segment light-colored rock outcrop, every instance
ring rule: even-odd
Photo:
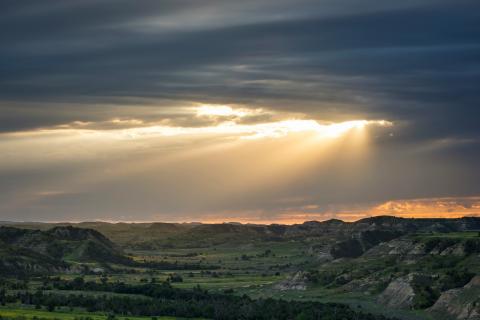
[[[300,271],[291,277],[276,284],[274,288],[278,290],[284,291],[287,290],[306,290],[307,286],[307,278],[305,273]]]
[[[410,276],[404,276],[396,279],[392,281],[378,298],[378,303],[389,307],[398,308],[409,308],[412,306],[415,293],[413,288],[410,283]]]
[[[432,280],[434,276],[421,273],[411,273],[405,276],[392,280],[385,290],[380,295],[377,300],[381,304],[395,308],[411,308],[413,307],[415,295],[414,284],[419,285],[425,286],[429,284]]]
[[[437,301],[429,310],[435,316],[443,318],[448,317],[452,319],[463,320],[480,320],[480,276],[475,276],[468,284],[461,288],[449,290],[443,293]]]

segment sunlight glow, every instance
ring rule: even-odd
[[[233,109],[232,107],[225,105],[202,105],[197,108],[196,107],[196,112],[197,116],[205,116],[209,117],[214,116],[225,117],[229,117],[233,116],[238,117],[243,117],[247,115],[248,111],[241,109]]]
[[[333,166],[341,166],[346,178],[355,177],[354,172],[363,172],[364,158],[370,154],[368,127],[387,127],[394,124],[384,120],[356,120],[341,122],[321,122],[311,119],[296,119],[291,115],[276,115],[260,122],[242,121],[235,118],[216,119],[205,122],[204,126],[184,126],[177,124],[165,125],[169,121],[147,122],[136,119],[112,119],[100,123],[74,122],[59,126],[0,135],[9,139],[0,140],[0,148],[3,152],[0,162],[1,167],[11,170],[42,167],[48,168],[68,162],[80,165],[99,162],[98,166],[90,167],[87,172],[80,170],[69,175],[67,192],[73,194],[110,185],[126,185],[125,181],[149,186],[148,190],[155,190],[154,186],[175,186],[164,190],[173,190],[183,186],[182,181],[189,181],[188,186],[182,189],[195,211],[205,209],[213,202],[221,201],[225,203],[237,201],[239,196],[245,197],[254,196],[265,190],[280,190],[310,177],[312,172],[320,173],[327,172]],[[42,184],[26,196],[8,204],[12,207],[34,205],[44,199],[65,196],[54,192],[62,189],[63,181]],[[231,114],[229,109],[221,110],[215,109],[208,114]],[[199,195],[198,189],[204,190],[209,196]],[[117,159],[114,163],[103,159]]]
[[[216,126],[204,127],[180,127],[154,126],[139,128],[126,129],[122,131],[125,136],[132,138],[151,135],[173,136],[182,135],[215,134],[232,135],[238,136],[242,139],[280,138],[292,133],[310,132],[315,133],[320,137],[329,138],[337,138],[349,131],[353,129],[361,129],[368,125],[382,126],[383,127],[392,125],[392,123],[384,120],[358,120],[327,124],[321,124],[314,120],[286,120],[274,122],[246,125],[231,122],[224,122]]]
[[[103,137],[107,139],[128,139],[145,138],[159,136],[171,137],[178,136],[221,135],[235,137],[248,140],[253,140],[267,138],[279,138],[284,137],[290,134],[301,133],[315,133],[318,138],[334,139],[343,135],[352,130],[362,129],[368,126],[390,127],[394,123],[384,120],[355,120],[343,122],[322,124],[314,120],[303,120],[293,119],[287,120],[253,124],[240,124],[234,121],[224,121],[217,125],[201,127],[187,127],[175,126],[155,125],[117,129],[104,130],[98,129],[88,129],[81,125],[75,123],[58,127],[10,134],[10,136],[22,137],[43,136],[49,136],[61,133],[63,135],[68,134],[86,137]],[[229,110],[214,110],[211,114],[229,114]],[[129,120],[129,124],[137,124],[136,120]],[[118,124],[118,120],[114,119],[112,123]],[[235,114],[243,114],[239,111],[235,111]]]

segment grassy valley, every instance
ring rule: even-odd
[[[0,228],[2,264],[3,310],[35,310],[39,312],[62,312],[70,316],[87,312],[93,317],[114,317],[169,316],[226,319],[233,315],[247,319],[257,319],[259,308],[286,308],[283,315],[271,311],[266,319],[315,319],[321,313],[321,319],[335,319],[336,309],[350,319],[373,319],[379,317],[411,319],[476,319],[479,310],[480,240],[480,218],[447,219],[403,219],[392,217],[379,217],[348,223],[337,220],[322,222],[309,222],[299,225],[251,225],[229,224],[206,225],[192,224],[130,224],[86,223],[70,225],[64,224],[10,224]],[[101,305],[88,311],[84,299],[95,296]],[[240,313],[227,315],[225,308],[237,308]],[[119,303],[131,305],[130,311],[117,307]],[[204,310],[197,302],[211,307]],[[145,304],[152,298],[149,309]],[[164,304],[156,306],[159,298]]]

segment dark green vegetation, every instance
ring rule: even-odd
[[[119,248],[99,232],[91,229],[80,229],[69,226],[67,227],[55,227],[46,231],[21,229],[9,227],[0,227],[0,241],[2,245],[2,259],[0,265],[0,273],[8,274],[13,272],[18,273],[36,273],[40,274],[48,272],[66,270],[69,266],[68,261],[87,262],[126,263],[131,260],[124,256]]]
[[[11,309],[22,302],[33,307],[37,304],[42,310],[52,308],[72,313],[90,312],[113,313],[117,316],[170,316],[233,319],[374,319],[382,315],[407,319],[474,319],[480,305],[480,218],[444,219],[404,219],[392,217],[376,217],[348,223],[337,220],[310,222],[294,226],[221,224],[213,225],[149,223],[135,224],[83,223],[72,226],[64,224],[10,224],[0,229],[1,257],[0,267],[5,279],[3,300]]]
[[[137,261],[125,255],[122,249],[96,230],[90,229],[83,229],[70,226],[57,226],[45,231],[18,228],[3,226],[0,229],[0,274],[9,275],[13,274],[20,275],[42,275],[62,272],[77,273],[86,273],[98,270],[111,269],[112,266],[156,268],[171,269],[203,269],[201,265],[193,265],[171,264],[167,262],[161,262]],[[215,268],[215,266],[205,266],[205,268]],[[97,264],[97,268],[91,268]]]
[[[57,311],[49,311],[30,308],[0,307],[0,319],[9,320],[9,319],[16,320],[45,320],[49,319],[66,320],[152,320],[152,317],[130,317],[115,316],[111,314],[93,313],[77,311],[73,312],[61,310]],[[157,320],[185,320],[185,318],[163,316],[161,317],[153,317]]]
[[[18,302],[25,305],[34,305],[38,308],[45,306],[50,311],[54,311],[58,307],[82,308],[89,312],[106,312],[117,315],[130,316],[165,315],[187,317],[202,317],[220,319],[333,319],[337,317],[341,319],[377,320],[386,319],[382,316],[376,316],[355,311],[345,305],[337,304],[328,304],[316,302],[288,301],[273,299],[261,299],[253,300],[246,296],[239,296],[213,293],[197,288],[193,290],[188,290],[172,288],[168,283],[157,284],[132,285],[85,282],[76,279],[70,282],[54,282],[54,288],[66,290],[105,292],[111,292],[124,295],[100,295],[95,296],[79,294],[44,293],[43,289],[33,292],[20,292],[3,297],[8,302],[13,303]]]

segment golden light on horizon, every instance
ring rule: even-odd
[[[291,225],[294,224],[301,224],[306,221],[323,221],[331,219],[339,219],[346,222],[353,222],[365,218],[379,216],[394,216],[402,218],[414,218],[418,219],[441,218],[480,217],[480,196],[473,196],[471,197],[454,197],[395,200],[391,200],[375,204],[367,204],[335,205],[323,207],[316,205],[310,205],[282,210],[271,218],[267,213],[260,210],[253,212],[222,212],[223,216],[204,214],[202,223],[221,223],[230,222],[268,224],[274,223]]]

